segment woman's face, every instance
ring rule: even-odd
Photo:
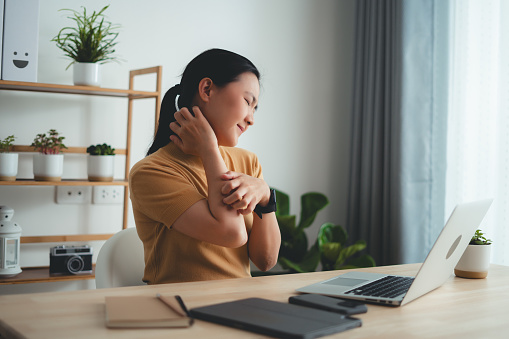
[[[260,88],[258,79],[253,73],[247,72],[241,74],[236,81],[232,82],[221,88],[214,86],[211,90],[209,101],[203,109],[203,113],[213,129],[216,135],[219,145],[232,147],[237,145],[239,136],[247,131],[248,127],[254,123],[254,113],[257,106]]]

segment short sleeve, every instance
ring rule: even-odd
[[[205,198],[187,178],[177,170],[170,167],[161,168],[143,167],[132,170],[130,177],[131,200],[134,208],[149,218],[162,223],[170,227],[181,214],[198,201]]]

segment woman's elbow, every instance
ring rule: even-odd
[[[224,247],[233,248],[237,248],[243,246],[247,243],[248,239],[248,235],[244,227],[234,226],[233,227],[229,227],[227,232],[225,233],[223,238],[225,242],[223,245]]]
[[[257,260],[254,263],[259,270],[263,272],[265,272],[271,269],[276,265],[277,261],[277,256],[275,257],[271,256],[267,256],[259,260]]]

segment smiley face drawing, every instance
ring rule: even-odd
[[[29,61],[27,60],[20,60],[18,56],[17,58],[18,52],[16,51],[13,52],[14,56],[15,56],[13,60],[13,64],[18,68],[25,68],[29,63]],[[24,53],[24,56],[27,57],[28,57],[28,53]]]

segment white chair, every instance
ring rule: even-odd
[[[117,233],[105,242],[100,251],[97,258],[95,270],[95,274],[96,288],[105,288],[144,285],[142,279],[144,272],[144,254],[143,245],[137,234],[136,228],[127,228]]]

